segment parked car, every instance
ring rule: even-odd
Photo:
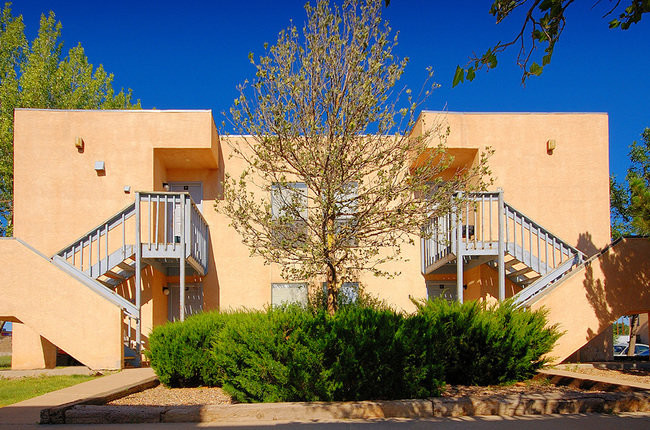
[[[635,352],[634,356],[641,357],[648,357],[650,353],[650,348],[648,345],[644,344],[636,344],[635,347]],[[625,346],[624,350],[618,355],[624,356],[627,356],[628,346]],[[616,348],[615,350],[615,356],[616,354]]]
[[[628,347],[627,345],[623,344],[617,344],[613,346],[613,355],[616,356],[621,356],[623,355],[623,351],[626,351]]]

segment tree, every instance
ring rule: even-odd
[[[626,174],[626,180],[624,184],[618,183],[614,177],[610,178],[610,201],[612,221],[612,236],[615,238],[626,235],[650,235],[650,128],[646,128],[641,135],[642,139],[641,143],[634,141],[630,147],[629,154],[631,165]]]
[[[401,258],[400,245],[413,242],[431,213],[442,213],[449,210],[453,191],[468,189],[471,180],[477,180],[487,169],[484,155],[473,169],[464,170],[442,182],[439,175],[451,162],[444,148],[444,130],[439,126],[418,137],[407,135],[415,121],[415,112],[421,101],[437,86],[426,80],[420,95],[415,99],[409,90],[393,90],[409,60],[396,58],[392,51],[398,40],[381,16],[382,0],[345,0],[340,7],[330,6],[326,0],[319,0],[315,6],[306,5],[307,21],[301,35],[294,25],[279,33],[277,43],[256,59],[252,53],[249,57],[256,70],[255,79],[239,87],[240,95],[231,109],[229,118],[234,129],[245,137],[232,143],[233,155],[244,159],[246,167],[239,178],[226,177],[223,198],[216,209],[228,215],[252,254],[263,257],[266,263],[280,263],[283,277],[290,280],[326,279],[328,312],[336,312],[338,292],[343,282],[356,281],[361,271],[368,271],[378,276],[394,276],[381,268],[384,262]],[[440,144],[427,150],[428,138],[440,140]],[[397,108],[402,100],[407,107]]]
[[[13,112],[15,108],[96,109],[119,109],[140,108],[140,102],[131,103],[132,92],[121,90],[116,94],[112,86],[113,75],[107,73],[100,64],[96,69],[89,63],[81,43],[70,49],[67,56],[61,59],[63,44],[60,40],[61,23],[57,21],[53,12],[41,16],[39,30],[35,39],[29,44],[25,36],[22,16],[14,17],[11,12],[11,3],[5,3],[0,18],[0,235],[4,236],[12,234],[13,200]]]
[[[524,9],[524,20],[519,31],[512,40],[505,42],[499,41],[480,56],[473,55],[465,67],[457,66],[452,85],[455,86],[466,79],[470,81],[474,79],[477,71],[483,68],[492,69],[497,66],[497,56],[510,47],[518,45],[517,65],[523,70],[522,79],[522,84],[531,76],[539,76],[542,72],[544,67],[550,63],[556,44],[559,40],[566,23],[566,10],[573,4],[575,0],[494,0],[490,9],[490,14],[496,17],[496,24],[500,23],[519,9]],[[610,0],[611,6],[606,9],[603,17],[618,16],[609,21],[609,28],[629,29],[631,25],[639,22],[644,14],[650,12],[650,0]],[[539,44],[545,47],[540,59],[533,59],[540,56],[535,53]],[[595,0],[596,6],[601,0]],[[387,4],[391,1],[386,0]]]

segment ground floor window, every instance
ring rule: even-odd
[[[271,302],[272,306],[278,306],[284,304],[293,304],[308,305],[308,287],[306,283],[271,283]]]

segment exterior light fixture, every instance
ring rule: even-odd
[[[552,154],[556,147],[556,141],[553,139],[549,139],[547,142],[547,152],[549,155]]]
[[[83,139],[79,136],[78,136],[76,137],[75,138],[75,146],[79,152],[83,152],[84,148],[84,143]]]
[[[170,291],[168,287],[163,287],[163,289],[162,290],[164,295],[167,296],[170,294]]]
[[[94,168],[95,171],[97,172],[98,176],[102,176],[105,175],[105,162],[103,161],[95,161]]]
[[[131,191],[131,186],[127,185],[123,188],[124,193],[129,194]]]

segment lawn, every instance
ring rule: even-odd
[[[78,375],[59,375],[55,376],[27,377],[15,379],[0,379],[0,407],[15,403],[53,391],[54,391],[94,379],[96,376]]]
[[[4,356],[0,356],[0,369],[7,369],[11,367],[11,356],[9,355],[2,355]]]

